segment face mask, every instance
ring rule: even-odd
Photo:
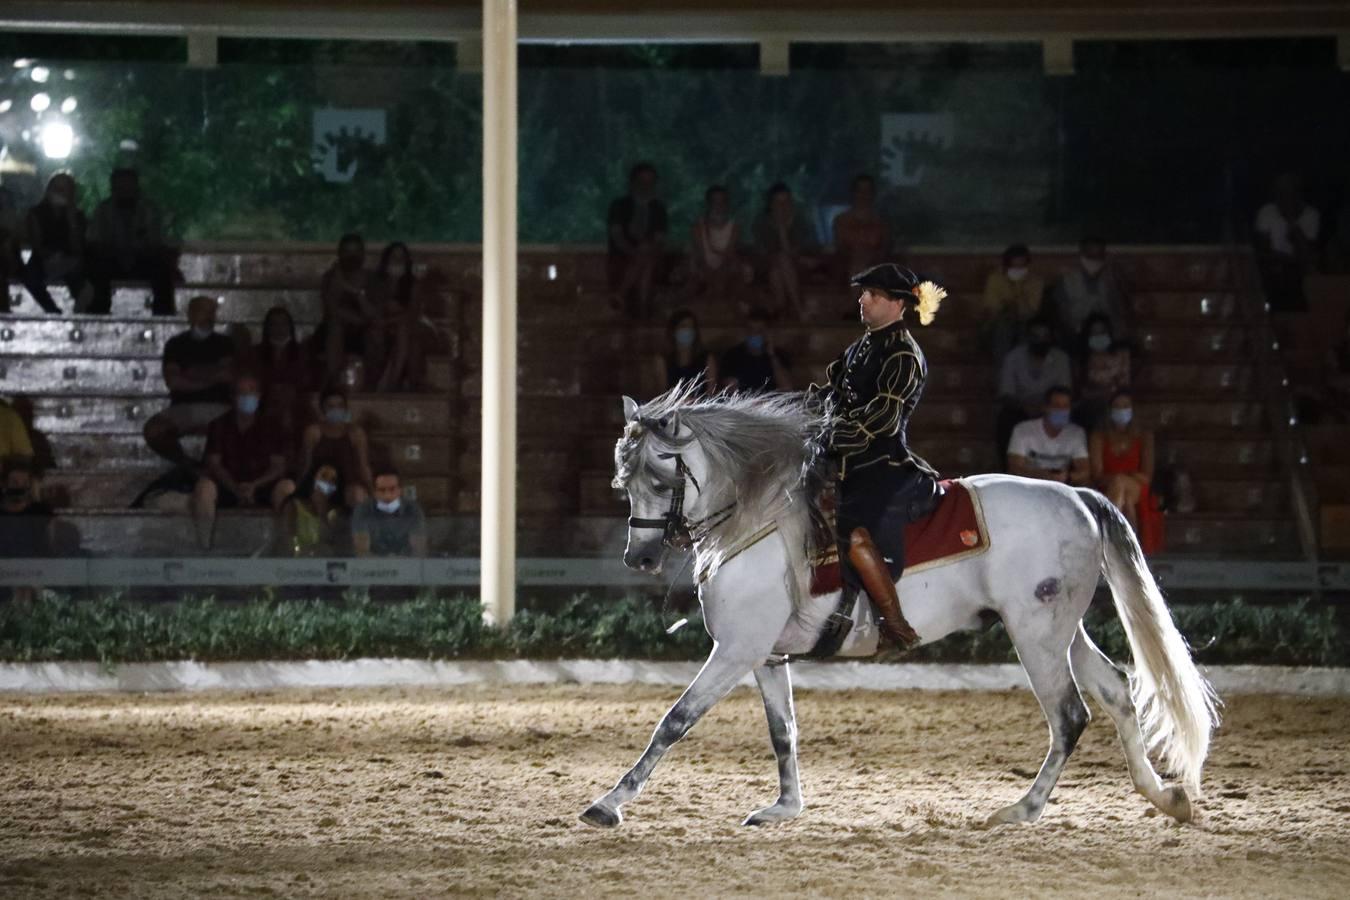
[[[751,352],[758,353],[763,351],[765,344],[765,338],[761,335],[751,335],[746,338],[745,343],[747,347]]]
[[[29,492],[27,488],[21,487],[8,487],[4,489],[4,496],[6,500],[14,502],[23,500],[27,498]]]
[[[237,397],[236,404],[238,409],[242,414],[251,415],[257,412],[260,404],[260,399],[258,395],[254,394],[244,394]]]
[[[214,326],[192,326],[191,331],[192,337],[197,340],[205,340],[214,334]]]
[[[53,193],[48,196],[48,200],[52,206],[59,208],[66,207],[69,203],[69,199],[66,195],[59,193]]]
[[[376,501],[376,506],[379,511],[383,513],[390,514],[396,513],[399,509],[401,505],[401,500],[397,498],[389,502],[380,501]]]
[[[1116,426],[1123,428],[1128,426],[1132,420],[1132,408],[1113,408],[1110,412],[1111,419]]]
[[[325,416],[327,422],[334,424],[345,424],[350,422],[350,414],[347,409],[326,409]]]
[[[269,338],[269,343],[275,347],[285,347],[290,341],[289,335],[280,335],[278,336],[273,336]]]
[[[687,347],[692,345],[695,341],[696,333],[694,329],[689,327],[682,327],[675,330],[674,334],[674,338],[677,344]]]
[[[1090,276],[1094,276],[1100,273],[1103,269],[1105,265],[1104,260],[1094,259],[1084,257],[1080,257],[1080,264],[1085,273]]]
[[[333,495],[336,490],[336,484],[327,481],[319,480],[314,481],[314,488],[324,495],[329,496]]]
[[[1063,409],[1049,409],[1046,414],[1046,421],[1052,427],[1058,429],[1065,427],[1070,421],[1070,411]]]
[[[1088,339],[1088,346],[1094,351],[1101,352],[1105,352],[1110,349],[1112,342],[1111,336],[1107,334],[1099,334],[1092,334]]]
[[[406,265],[398,264],[394,264],[389,267],[388,272],[390,277],[394,279],[400,279],[409,273]]]
[[[1007,269],[1006,274],[1009,279],[1014,282],[1021,282],[1027,277],[1029,270],[1027,267],[1017,267]]]

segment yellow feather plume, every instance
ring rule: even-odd
[[[931,281],[925,281],[918,285],[915,292],[919,299],[918,309],[921,325],[929,325],[934,319],[941,303],[947,296],[947,290]]]

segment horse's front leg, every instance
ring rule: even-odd
[[[614,788],[587,808],[580,817],[583,822],[602,827],[614,827],[622,822],[622,806],[638,796],[657,764],[670,747],[682,739],[707,711],[733,688],[761,659],[746,659],[744,654],[727,652],[716,642],[712,652],[695,679],[660,721],[646,749],[638,761],[619,781]]]
[[[797,729],[790,674],[786,661],[758,666],[754,671],[763,699],[771,740],[778,764],[780,787],[779,797],[773,805],[754,812],[744,821],[744,825],[759,825],[788,820],[796,817],[803,808],[797,761]]]

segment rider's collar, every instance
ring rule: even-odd
[[[905,327],[903,319],[898,319],[893,322],[879,328],[867,328],[866,333],[870,335],[881,335],[893,331],[903,330]]]

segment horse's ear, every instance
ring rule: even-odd
[[[623,398],[623,406],[625,422],[630,423],[636,421],[639,407],[638,403],[626,394]]]

